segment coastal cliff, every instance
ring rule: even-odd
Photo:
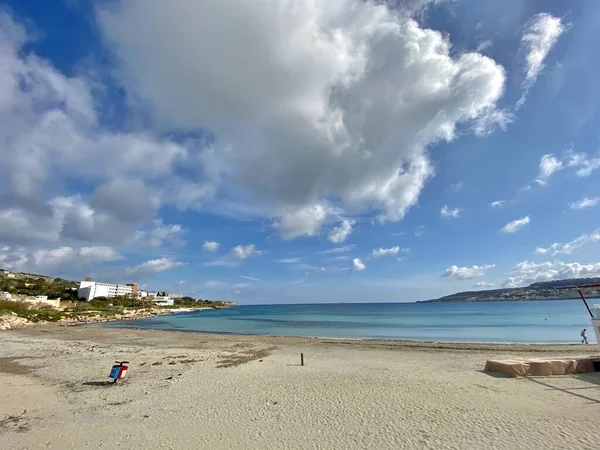
[[[600,278],[581,278],[579,279],[572,279],[543,282],[534,283],[526,287],[461,292],[436,299],[423,301],[417,303],[438,302],[483,302],[506,301],[560,300],[569,299],[578,297],[576,290],[564,289],[556,289],[565,286],[581,286],[593,284],[600,284]],[[600,288],[594,289],[587,289],[583,292],[586,298],[600,298]]]

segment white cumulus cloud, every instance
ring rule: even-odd
[[[144,243],[153,247],[159,247],[168,244],[178,247],[180,247],[186,244],[186,240],[183,240],[183,236],[187,231],[182,228],[180,224],[164,224],[162,220],[158,219],[153,222],[153,227],[146,230],[139,230],[135,232],[133,239],[134,242]]]
[[[148,112],[159,128],[190,131],[211,130],[216,137],[213,151],[205,154],[219,176],[210,177],[204,190],[219,195],[224,191],[239,204],[250,198],[270,213],[283,237],[315,236],[328,219],[329,205],[335,204],[348,213],[376,211],[382,220],[400,220],[416,202],[433,169],[426,149],[440,140],[455,140],[458,124],[473,125],[482,118],[497,116],[496,104],[504,92],[505,72],[495,61],[478,53],[455,52],[447,37],[438,31],[422,28],[401,8],[394,8],[375,0],[315,0],[298,4],[282,0],[270,2],[200,2],[149,0],[118,0],[99,7],[98,20],[103,37],[115,54],[119,66],[116,72],[136,105]]]
[[[204,251],[213,252],[217,252],[220,247],[220,243],[216,241],[204,241],[203,245],[203,249]]]
[[[329,233],[328,238],[332,243],[338,243],[336,244],[343,243],[349,237],[352,232],[355,221],[347,219],[345,219]]]
[[[92,246],[75,248],[68,246],[30,250],[23,247],[15,247],[5,246],[0,251],[0,266],[8,269],[15,270],[45,271],[50,270],[73,270],[74,267],[78,267],[115,261],[125,259],[114,248],[106,246]]]
[[[278,229],[283,239],[291,239],[302,236],[314,236],[318,235],[322,226],[330,215],[329,208],[322,204],[312,204],[284,213],[279,221],[275,222],[274,227]]]
[[[355,271],[363,271],[366,269],[366,265],[358,258],[354,258],[352,261],[352,270]]]
[[[244,260],[249,258],[253,256],[260,256],[262,253],[262,251],[258,250],[254,244],[244,245],[239,245],[235,246],[232,250],[232,254],[239,260]]]
[[[125,272],[128,276],[142,278],[149,277],[181,266],[185,264],[172,258],[163,257],[158,259],[149,260],[136,266],[132,267],[126,268]]]
[[[526,286],[532,283],[564,279],[577,278],[596,277],[600,277],[600,263],[581,264],[576,262],[568,263],[557,260],[555,261],[549,261],[541,263],[537,263],[526,261],[521,262],[514,266],[511,276],[503,283],[502,287],[519,287]]]
[[[504,233],[510,234],[518,231],[530,223],[530,221],[531,221],[529,216],[522,217],[524,218],[514,220],[506,224],[501,230]]]
[[[541,157],[539,168],[538,181],[544,182],[552,176],[556,172],[563,168],[563,163],[559,160],[554,155],[550,154],[546,154]]]
[[[123,243],[132,239],[135,231],[151,224],[160,206],[168,204],[179,206],[192,205],[181,200],[191,192],[190,174],[196,179],[194,188],[196,192],[218,177],[218,169],[205,157],[211,151],[201,139],[189,139],[183,144],[167,138],[164,133],[141,130],[134,131],[105,129],[102,125],[101,113],[105,98],[96,98],[94,94],[104,89],[98,80],[63,73],[50,62],[35,54],[30,44],[36,37],[4,10],[0,13],[0,115],[0,190],[3,194],[0,210],[0,241],[29,245],[33,242],[56,243],[70,239],[92,243]],[[90,186],[91,194],[65,196],[67,182],[83,182]],[[196,196],[194,206],[212,194],[207,187],[202,195]]]
[[[442,276],[442,277],[460,280],[465,280],[472,279],[478,277],[484,276],[487,270],[493,269],[496,266],[492,264],[493,265],[484,265],[480,266],[476,265],[469,267],[459,267],[455,265],[448,267]]]
[[[494,287],[496,285],[493,283],[489,283],[481,281],[475,283],[474,288],[483,289]]]

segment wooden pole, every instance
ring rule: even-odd
[[[301,355],[301,366],[304,366],[304,356],[302,352]]]
[[[590,308],[589,307],[587,302],[581,290],[582,289],[577,289],[578,292],[585,305],[587,310],[590,315],[591,318],[594,318],[593,314]]]

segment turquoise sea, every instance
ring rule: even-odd
[[[106,323],[102,326],[198,332],[264,335],[346,338],[365,338],[411,340],[427,340],[461,342],[577,343],[582,329],[587,328],[589,342],[596,342],[588,312],[580,299],[555,301],[497,302],[475,303],[396,303],[342,304],[304,304],[241,306],[229,309],[206,310],[138,320]]]

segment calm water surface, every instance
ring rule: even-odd
[[[156,317],[134,321],[110,322],[102,325],[109,327],[132,327],[148,329],[201,332],[289,336],[348,338],[364,338],[469,342],[571,343],[578,342],[581,329],[586,328],[590,342],[596,342],[588,313],[580,299],[555,301],[462,303],[309,304],[240,306],[231,309],[211,310]]]

